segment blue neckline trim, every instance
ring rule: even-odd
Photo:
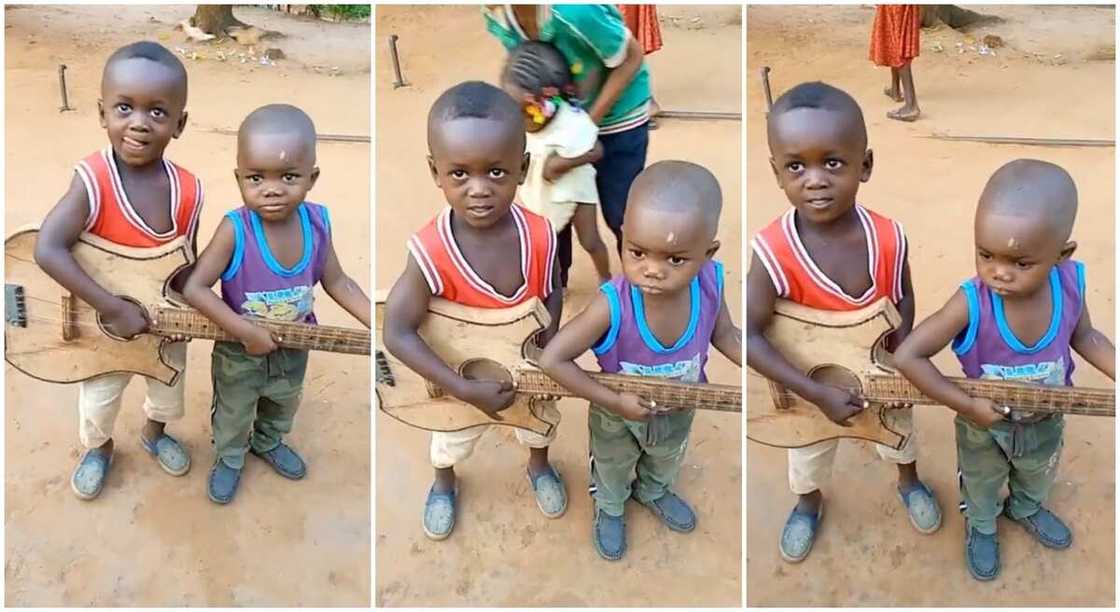
[[[621,310],[620,297],[615,287],[609,281],[601,285],[599,289],[607,299],[610,311],[610,327],[600,343],[592,347],[593,353],[598,356],[604,354],[612,348],[616,342],[620,331],[621,323]]]
[[[1032,347],[1025,346],[1016,336],[1006,321],[1002,297],[989,290],[992,302],[994,316],[1001,336],[1006,344],[1014,351],[1021,354],[1034,354],[1047,348],[1057,335],[1061,323],[1063,302],[1061,292],[1061,286],[1059,274],[1056,266],[1050,269],[1049,280],[1051,293],[1052,313],[1050,325],[1045,335]]]
[[[291,277],[302,273],[310,263],[313,251],[313,240],[308,210],[305,203],[301,203],[298,208],[303,242],[303,252],[300,260],[290,269],[282,266],[275,258],[268,244],[259,215],[255,211],[249,210],[249,215],[252,227],[262,258],[269,269],[274,273],[282,277]]]
[[[700,310],[700,291],[699,274],[692,279],[689,285],[690,297],[690,316],[688,325],[685,331],[672,347],[666,349],[651,331],[648,326],[644,310],[644,302],[640,290],[631,284],[630,290],[634,313],[640,336],[647,347],[655,353],[666,354],[678,351],[691,341],[698,326]]]
[[[226,212],[225,217],[229,219],[233,228],[235,241],[234,248],[231,258],[221,276],[221,280],[228,282],[234,278],[239,270],[243,261],[245,236],[244,235],[244,230],[237,210]]]

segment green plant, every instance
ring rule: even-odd
[[[357,20],[369,18],[371,14],[371,6],[368,4],[330,4],[319,6],[325,12],[338,19],[345,20]]]

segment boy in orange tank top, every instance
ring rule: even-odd
[[[541,338],[542,344],[554,334],[560,320],[562,299],[555,267],[555,233],[549,221],[513,203],[514,196],[527,171],[529,162],[521,108],[499,88],[480,82],[464,82],[443,93],[432,106],[428,119],[429,168],[436,185],[442,190],[448,205],[408,241],[408,264],[388,295],[383,330],[385,347],[409,367],[459,399],[493,416],[513,402],[515,391],[509,383],[465,379],[445,364],[417,333],[433,296],[474,307],[507,308],[536,297],[544,300],[553,321]],[[453,465],[467,458],[488,425],[457,432],[433,432],[429,453],[436,476],[425,503],[423,526],[426,535],[435,541],[448,537],[454,526],[458,488]],[[553,439],[517,429],[518,440],[531,449],[527,473],[541,511],[551,519],[563,515],[568,502],[561,477],[548,460],[548,447]],[[554,405],[544,408],[559,419]]]
[[[751,242],[754,254],[747,278],[747,360],[750,367],[817,405],[828,419],[841,425],[862,410],[861,399],[842,390],[815,382],[790,364],[763,336],[772,319],[777,298],[782,298],[822,310],[856,310],[887,296],[903,315],[901,325],[887,340],[887,349],[893,351],[911,330],[914,314],[914,298],[909,276],[904,233],[898,224],[855,203],[859,185],[870,178],[873,162],[861,109],[849,94],[820,82],[799,84],[775,101],[767,122],[770,163],[780,188],[784,191],[793,208],[762,230]],[[833,440],[789,451],[789,488],[800,497],[781,534],[779,549],[786,562],[799,562],[809,554],[818,530],[823,501],[820,489],[829,479],[838,442]],[[932,491],[917,478],[914,436],[900,451],[877,445],[881,457],[898,465],[898,495],[914,528],[923,533],[933,533],[941,524],[941,513]],[[910,419],[909,407],[900,410],[904,427]]]
[[[110,147],[86,157],[77,165],[68,190],[42,222],[34,259],[41,268],[67,290],[96,309],[110,332],[127,339],[145,331],[149,323],[142,308],[110,293],[96,283],[77,264],[69,251],[85,230],[121,245],[143,248],[157,246],[186,235],[193,247],[202,200],[201,184],[192,174],[162,158],[170,139],[179,137],[186,124],[187,73],[183,65],[171,52],[154,42],[140,42],[121,47],[108,58],[103,71],[99,107],[100,123],[107,131]],[[93,499],[100,493],[113,457],[112,431],[130,375],[117,373],[82,382],[79,397],[79,434],[85,450],[71,477],[71,486],[78,498]],[[181,476],[189,470],[191,460],[185,448],[163,430],[166,423],[184,416],[183,376],[172,388],[150,379],[143,408],[148,418],[141,432],[141,444],[170,475]],[[185,367],[186,350],[184,341],[169,344],[164,354],[175,367]],[[186,274],[179,274],[172,286],[179,290]]]

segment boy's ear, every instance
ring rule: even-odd
[[[707,250],[705,254],[706,258],[711,259],[720,248],[721,244],[718,240],[713,240]]]
[[[770,157],[768,161],[775,179],[780,187],[782,186],[782,181],[777,166],[773,157]]]
[[[314,187],[320,175],[320,168],[316,166],[317,167],[313,167],[310,177],[310,187]]]
[[[100,127],[107,128],[107,122],[105,116],[103,105],[103,101],[100,99],[97,100],[98,114]]]
[[[441,187],[440,180],[436,166],[434,158],[430,155],[426,157],[429,168],[430,173],[433,180],[437,187]]]
[[[518,184],[522,185],[527,175],[530,163],[530,157],[531,157],[529,152],[525,152],[522,162]]]
[[[872,149],[868,148],[865,152],[862,164],[862,170],[860,178],[860,182],[866,182],[870,179],[874,163]]]
[[[240,182],[240,173],[239,171],[236,167],[233,171],[233,172],[235,176],[235,181],[239,186]]]
[[[1076,250],[1078,245],[1075,241],[1067,241],[1063,247],[1060,254],[1060,260],[1064,260],[1070,258]]]
[[[184,110],[177,124],[175,132],[173,134],[173,138],[179,138],[185,128],[186,122],[187,124],[188,114],[186,110]]]

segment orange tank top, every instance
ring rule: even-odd
[[[418,265],[433,295],[468,306],[488,308],[504,308],[516,305],[535,297],[546,299],[552,290],[552,272],[556,253],[555,234],[551,223],[545,218],[514,204],[510,212],[515,222],[519,238],[520,264],[524,283],[512,296],[503,296],[472,269],[459,249],[451,230],[451,210],[448,206],[419,231],[410,238],[407,244],[411,256]]]
[[[906,254],[906,240],[901,225],[886,217],[873,212],[857,204],[855,209],[865,234],[869,275],[872,280],[871,286],[860,296],[850,296],[835,282],[824,274],[812,259],[800,239],[794,220],[795,210],[791,209],[763,229],[752,241],[752,250],[766,270],[779,297],[810,307],[825,310],[857,310],[885,297],[897,304],[902,298],[903,289],[902,276]]]
[[[185,235],[193,238],[203,200],[203,193],[200,181],[189,172],[166,160],[162,160],[170,185],[169,203],[172,221],[172,227],[166,232],[157,232],[148,225],[133,207],[126,194],[111,148],[107,147],[102,151],[89,155],[76,165],[75,170],[84,185],[88,197],[89,213],[85,230],[118,244],[142,248],[158,246]]]

